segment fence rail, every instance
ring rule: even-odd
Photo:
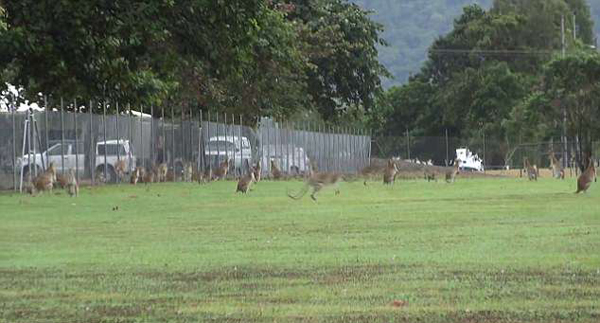
[[[100,182],[118,182],[115,169],[117,162],[124,160],[127,173],[138,167],[148,168],[165,162],[177,180],[183,180],[183,168],[189,164],[199,172],[209,168],[213,168],[226,159],[230,159],[230,177],[240,176],[248,172],[248,166],[261,162],[263,176],[269,176],[272,162],[285,174],[301,175],[313,169],[350,173],[356,172],[369,164],[371,137],[358,129],[340,128],[329,128],[309,122],[277,122],[268,118],[262,118],[251,127],[247,126],[242,117],[229,114],[186,111],[182,109],[139,108],[136,112],[128,105],[115,105],[116,114],[94,113],[88,108],[93,105],[70,105],[70,111],[65,110],[66,105],[61,101],[60,109],[49,109],[39,112],[0,112],[0,189],[20,188],[23,182],[29,181],[52,162],[60,174],[74,169],[78,180],[92,184]]]

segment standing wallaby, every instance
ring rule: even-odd
[[[125,160],[119,160],[115,163],[114,167],[118,180],[118,181],[122,181],[125,175],[126,169],[126,164]]]
[[[397,175],[398,170],[396,165],[392,159],[389,159],[385,170],[383,176],[383,181],[384,185],[393,185],[395,181],[396,173]]]
[[[132,172],[130,178],[130,183],[135,186],[140,178],[140,168],[138,167]]]
[[[450,170],[447,171],[446,174],[445,178],[447,183],[454,183],[457,175],[460,173],[460,159],[456,159],[454,165],[454,167]]]
[[[559,179],[563,179],[564,181],[565,174],[564,167],[563,169],[562,162],[562,158],[559,162],[555,156],[554,151],[551,150],[549,154],[550,160],[550,164],[552,172],[554,178]]]
[[[50,172],[46,171],[38,175],[33,181],[33,185],[32,194],[36,192],[48,191],[52,192],[52,191],[54,184],[54,176],[52,172]]]
[[[537,166],[535,165],[532,166],[529,161],[527,157],[525,157],[523,162],[525,170],[528,176],[528,179],[531,181],[535,180],[536,182],[538,178]]]
[[[283,175],[276,162],[274,161],[276,160],[271,160],[271,174],[273,179],[278,180],[282,178],[283,176]]]
[[[593,160],[590,158],[588,158],[588,164],[587,168],[579,177],[577,183],[577,189],[576,194],[582,192],[587,192],[587,191],[591,185],[592,182],[596,180],[596,172]]]
[[[214,173],[214,178],[217,180],[221,180],[226,178],[229,168],[229,158],[228,158],[223,162],[221,163]]]
[[[261,179],[261,161],[258,161],[255,167],[253,167],[252,171],[254,174],[254,180],[257,184]]]
[[[316,202],[316,195],[319,191],[325,187],[330,186],[336,186],[335,194],[338,195],[340,194],[339,188],[337,186],[342,177],[340,174],[334,173],[313,173],[306,181],[304,186],[295,196],[288,192],[288,196],[293,199],[300,199],[305,195],[309,188],[312,188],[311,198]]]
[[[68,192],[71,197],[75,196],[76,198],[78,195],[79,191],[79,187],[77,181],[76,175],[74,169],[70,169],[68,178],[68,182],[66,186]]]
[[[250,171],[246,176],[240,178],[237,185],[236,193],[241,192],[245,194],[249,191],[252,184],[255,180],[254,172]]]
[[[68,174],[58,174],[56,175],[55,188],[67,188],[67,186],[69,181]]]

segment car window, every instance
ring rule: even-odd
[[[124,147],[122,145],[112,144],[109,144],[105,145],[98,145],[98,155],[104,155],[106,150],[106,155],[115,155],[120,154],[121,156],[125,156],[126,154]]]
[[[73,154],[84,154],[85,152],[84,147],[84,143],[82,142],[77,142],[77,145],[73,145],[73,147],[75,148],[75,152],[74,150]]]
[[[213,141],[208,143],[208,149],[213,150],[233,150],[235,147],[233,143],[226,141]]]
[[[49,149],[47,153],[50,156],[60,156],[64,153],[65,155],[68,154],[68,149],[69,145],[63,145],[59,144]],[[63,148],[64,152],[62,152],[61,151],[61,147]]]

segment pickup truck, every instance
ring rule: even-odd
[[[17,158],[16,163],[17,171],[23,172],[23,178],[27,179],[29,172],[36,168],[38,173],[44,169],[42,162],[42,157],[46,167],[50,162],[54,163],[56,169],[58,173],[66,173],[71,169],[75,169],[83,174],[85,170],[86,161],[85,156],[84,143],[79,141],[76,146],[74,140],[69,139],[62,141],[54,141],[50,142],[48,150],[40,153],[30,155],[26,154],[21,157]],[[105,168],[107,172],[106,182],[116,182],[115,164],[120,160],[125,160],[127,173],[131,172],[136,166],[136,157],[134,156],[132,148],[128,140],[119,139],[121,140],[110,140],[97,142],[95,148],[95,173],[103,173]],[[64,157],[64,168],[63,165],[63,155]],[[105,159],[105,151],[106,153],[106,162]]]

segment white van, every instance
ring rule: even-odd
[[[205,145],[204,152],[207,162],[211,164],[214,169],[219,163],[224,161],[226,158],[230,158],[230,167],[237,169],[243,169],[246,165],[246,159],[250,164],[252,161],[252,151],[249,139],[243,136],[214,136],[209,138]]]

